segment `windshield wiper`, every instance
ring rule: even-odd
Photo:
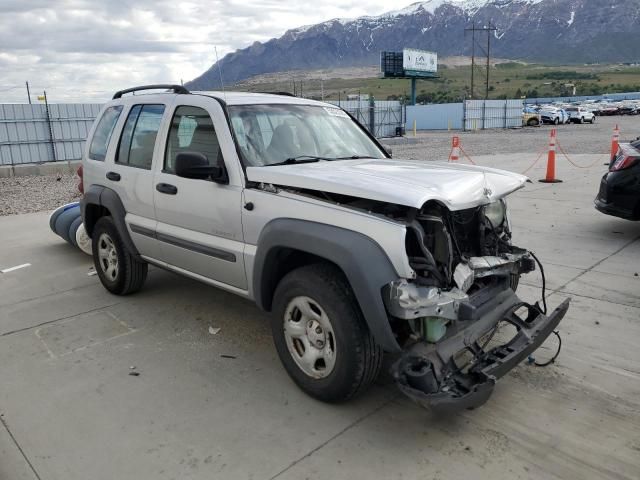
[[[351,155],[349,156],[339,157],[335,158],[335,160],[339,160],[356,159],[369,159],[373,157],[356,155]]]
[[[300,156],[288,158],[281,162],[273,163],[264,166],[274,166],[295,164],[304,163],[312,163],[317,162],[321,160],[329,161],[336,160],[336,158],[322,157],[318,156],[306,155],[300,155]]]

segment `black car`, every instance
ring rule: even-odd
[[[606,214],[632,220],[640,220],[640,139],[630,143],[621,143],[615,157],[610,163],[608,173],[602,178],[599,192],[595,200],[596,209]]]

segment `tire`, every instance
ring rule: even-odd
[[[537,119],[533,118],[532,118],[528,120],[527,123],[528,126],[537,126],[539,123]]]
[[[78,247],[78,245],[76,239],[76,234],[79,227],[83,222],[82,217],[80,214],[71,224],[68,233],[69,241],[73,246]]]
[[[79,202],[71,202],[73,203],[66,204],[57,208],[57,209],[52,212],[49,218],[49,225],[51,230],[55,233],[55,223],[58,217],[65,211],[77,205],[79,206]]]
[[[54,225],[54,232],[65,240],[69,243],[71,243],[69,236],[69,229],[74,220],[81,217],[80,208],[79,206],[69,208],[61,213],[57,218]]]
[[[102,284],[110,292],[117,295],[128,295],[141,289],[146,279],[149,264],[138,260],[127,251],[113,221],[110,216],[103,216],[95,223],[92,239],[92,250],[95,269]]]
[[[591,118],[590,123],[593,124],[597,121],[596,120],[595,115]]]
[[[560,121],[559,122],[559,118],[555,118],[553,122],[555,126],[556,125],[559,125]]]
[[[584,122],[584,117],[581,117],[578,122],[579,124],[583,124]]]
[[[345,401],[365,391],[377,377],[382,366],[383,352],[370,333],[356,299],[344,274],[334,266],[320,263],[301,267],[287,274],[279,283],[274,294],[271,325],[275,345],[281,361],[290,377],[304,392],[317,399],[327,402],[338,402]],[[305,361],[303,355],[311,347],[318,355],[315,361]],[[317,345],[325,345],[321,350]]]

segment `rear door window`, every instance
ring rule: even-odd
[[[103,161],[105,160],[106,155],[110,139],[123,107],[120,105],[107,108],[100,119],[91,141],[89,152],[89,158],[94,160]]]
[[[151,169],[153,155],[156,139],[164,112],[165,106],[157,104],[147,104],[143,105],[136,105],[132,107],[127,118],[120,140],[116,162],[120,164],[146,169]]]

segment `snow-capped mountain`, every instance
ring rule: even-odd
[[[366,16],[354,19],[336,19],[287,31],[282,37],[262,43],[257,42],[248,47],[227,55],[222,60],[225,83],[231,84],[257,74],[290,70],[373,65],[379,63],[379,52],[383,50],[400,50],[405,47],[425,49],[438,52],[440,56],[469,55],[472,41],[464,29],[474,24],[484,26],[490,23],[497,28],[492,44],[492,54],[497,57],[555,63],[640,61],[640,0],[427,0],[377,16]],[[194,89],[219,88],[219,76],[215,65],[187,85]]]

